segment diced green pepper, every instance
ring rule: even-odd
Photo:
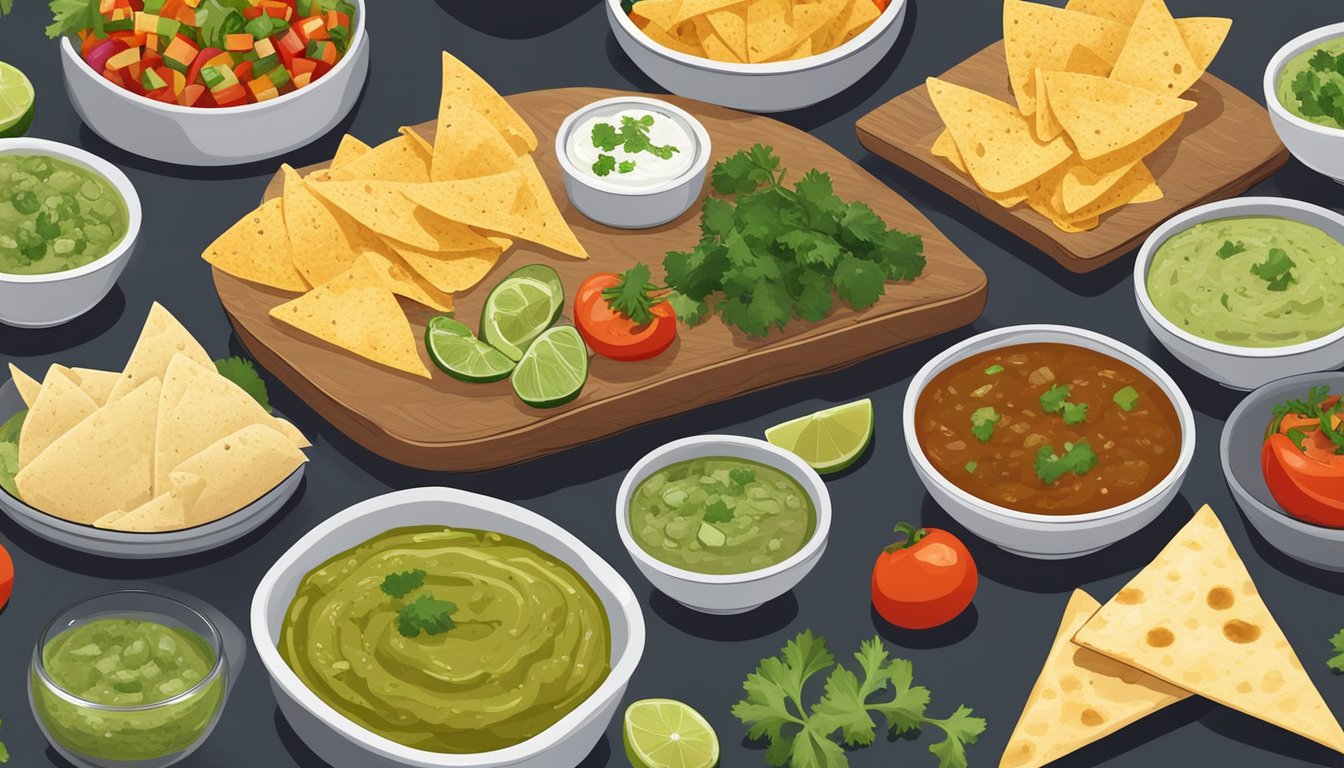
[[[143,88],[148,91],[158,90],[167,86],[167,83],[158,74],[153,68],[147,68],[142,73],[141,79]]]
[[[279,89],[290,83],[292,79],[288,70],[281,65],[270,70],[266,75],[275,86]]]
[[[271,71],[278,66],[279,62],[278,54],[273,54],[259,59],[253,64],[252,72],[254,78],[263,76]]]

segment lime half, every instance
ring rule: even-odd
[[[11,138],[23,136],[31,125],[35,109],[35,91],[30,81],[20,70],[4,62],[0,62],[0,138]]]
[[[873,406],[868,398],[821,411],[770,428],[765,431],[766,440],[774,445],[797,455],[821,474],[834,473],[849,467],[863,454],[871,441],[874,428]]]
[[[547,284],[552,294],[552,321],[558,319],[564,307],[564,289],[560,276],[552,267],[542,264],[533,264],[519,268],[508,275],[505,280],[513,279],[528,278]]]
[[[583,389],[588,377],[588,351],[576,329],[568,326],[557,326],[545,331],[533,342],[515,368],[512,378],[513,388],[522,401],[533,407],[544,408],[559,406],[575,399]]]
[[[719,761],[720,749],[718,739],[712,727],[696,710],[681,702],[665,699],[647,699],[632,703],[625,712],[623,729],[624,743],[628,759],[634,768],[712,768]]]
[[[442,370],[457,379],[469,382],[493,382],[505,378],[513,371],[515,363],[499,351],[475,338],[467,326],[447,316],[437,316],[430,319],[426,329],[425,344],[431,359]]]
[[[554,305],[555,299],[550,284],[533,278],[510,276],[496,286],[487,297],[482,313],[480,328],[481,339],[515,361],[520,360],[529,344],[551,325],[555,317]]]

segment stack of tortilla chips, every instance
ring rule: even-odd
[[[284,194],[248,214],[207,249],[202,258],[229,275],[302,295],[271,310],[272,317],[361,357],[409,374],[429,379],[416,336],[397,297],[443,313],[453,309],[453,294],[476,286],[517,238],[575,257],[588,256],[561,214],[530,154],[537,149],[537,139],[526,123],[493,88],[456,58],[444,52],[442,93],[434,143],[405,127],[397,138],[372,148],[347,135],[328,169],[305,177],[284,165]]]
[[[1073,594],[1045,663],[1002,758],[1000,768],[1038,768],[1192,695],[1199,695],[1344,753],[1344,734],[1269,611],[1214,511],[1205,505],[1157,556],[1104,606],[1079,589]]]
[[[927,81],[930,96],[946,127],[933,143],[932,152],[972,178],[985,195],[1008,209],[1024,202],[1066,233],[1095,229],[1102,215],[1128,204],[1155,201],[1164,195],[1143,160],[1172,136],[1196,102],[1179,97],[1198,81],[1228,34],[1231,20],[1219,18],[1173,18],[1163,0],[1071,0],[1065,9],[1019,0],[1004,0],[1004,48],[1015,105],[933,77]]]
[[[877,0],[640,0],[632,6],[631,15],[646,35],[659,44],[680,52],[729,63],[755,63],[800,59],[836,48],[866,30],[883,12]]]
[[[207,523],[237,512],[270,491],[306,461],[302,449],[310,444],[291,423],[270,415],[251,395],[221,375],[202,347],[165,308],[155,303],[125,369],[119,373],[51,365],[41,384],[10,364],[13,380],[29,409],[19,436],[19,471],[14,481],[22,501],[34,508],[72,522],[122,531],[144,533],[180,530]]]

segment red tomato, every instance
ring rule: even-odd
[[[4,608],[9,601],[12,594],[14,579],[14,566],[10,555],[4,547],[0,545],[0,609]]]
[[[615,360],[634,361],[649,359],[665,351],[675,341],[677,320],[675,312],[669,303],[661,300],[650,308],[655,319],[641,326],[628,317],[614,310],[603,295],[603,290],[616,287],[621,281],[620,276],[610,273],[596,273],[587,278],[579,287],[575,301],[575,323],[586,344],[596,353]]]
[[[969,552],[961,541],[945,530],[917,528],[902,522],[894,531],[906,536],[905,540],[889,546],[879,555],[873,571],[871,590],[873,604],[879,614],[891,624],[907,629],[927,629],[945,624],[958,616],[970,605],[978,585],[978,570]]]
[[[1306,522],[1332,528],[1344,528],[1344,457],[1334,456],[1332,451],[1325,458],[1319,458],[1299,450],[1285,434],[1275,432],[1265,441],[1262,451],[1262,469],[1268,487],[1275,500],[1292,516]]]

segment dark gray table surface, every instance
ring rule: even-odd
[[[446,484],[521,503],[575,531],[623,574],[641,598],[648,624],[648,645],[626,698],[680,698],[703,712],[719,732],[726,768],[764,765],[763,754],[729,712],[746,674],[797,632],[810,627],[845,655],[876,631],[915,665],[916,679],[933,690],[932,714],[947,713],[963,702],[989,720],[988,730],[969,754],[974,766],[995,766],[1046,652],[1070,590],[1082,585],[1103,602],[1154,555],[1202,503],[1214,505],[1315,683],[1336,711],[1344,714],[1344,683],[1325,668],[1330,636],[1344,625],[1344,576],[1312,570],[1280,555],[1246,527],[1225,486],[1217,457],[1219,430],[1240,397],[1188,371],[1162,350],[1140,321],[1131,289],[1132,256],[1089,276],[1076,276],[930,187],[863,151],[855,136],[855,119],[1000,37],[1000,0],[912,0],[905,28],[892,54],[856,86],[820,105],[780,117],[841,149],[914,203],[989,275],[989,306],[975,325],[837,372],[709,407],[519,467],[475,475],[431,474],[393,465],[350,442],[272,380],[272,398],[314,442],[307,479],[295,500],[268,526],[223,551],[174,561],[126,562],[89,557],[48,544],[1,520],[0,539],[14,557],[18,579],[14,599],[0,615],[0,735],[18,768],[65,764],[48,749],[33,721],[24,692],[28,660],[41,625],[68,603],[113,588],[164,585],[207,599],[246,630],[253,588],[278,555],[318,522],[353,503],[393,489]],[[1136,536],[1094,556],[1063,562],[1037,562],[1009,556],[967,535],[927,498],[908,461],[898,416],[909,378],[931,355],[976,332],[1026,321],[1073,324],[1108,334],[1148,352],[1176,378],[1197,412],[1198,450],[1181,495],[1157,522]],[[830,548],[817,570],[792,593],[745,617],[718,618],[695,615],[655,592],[637,572],[616,536],[612,507],[621,478],[635,458],[668,440],[711,431],[757,436],[770,424],[865,395],[875,402],[877,422],[874,450],[858,468],[829,483],[836,513]],[[0,21],[0,57],[27,72],[39,92],[33,136],[78,144],[122,166],[137,186],[146,212],[139,250],[111,296],[90,314],[62,328],[37,332],[0,328],[0,359],[39,374],[51,362],[118,368],[129,353],[151,302],[164,301],[214,354],[241,353],[199,254],[212,238],[253,207],[280,160],[221,170],[172,167],[130,156],[101,140],[81,124],[64,93],[56,45],[41,36],[49,17],[44,0],[16,0],[16,12]],[[398,126],[432,119],[436,108],[440,49],[451,50],[505,94],[560,86],[602,86],[660,93],[612,39],[600,0],[373,0],[369,23],[373,47],[372,75],[362,100],[339,130],[284,160],[299,166],[330,157],[346,130],[371,143],[393,136]],[[1060,763],[1073,766],[1344,766],[1343,756],[1198,698],[1158,714]],[[867,584],[875,552],[899,519],[950,528],[965,538],[981,568],[980,590],[970,611],[946,627],[922,633],[895,631],[871,613]],[[1211,71],[1259,100],[1265,62],[1289,38],[1344,17],[1339,0],[1168,0],[1176,16],[1227,15],[1236,22]],[[321,767],[278,714],[265,672],[252,653],[219,727],[187,767]],[[1288,196],[1340,209],[1344,188],[1293,161],[1254,193]],[[914,743],[883,741],[850,755],[853,767],[933,766],[928,735]],[[584,768],[624,765],[618,717]]]

